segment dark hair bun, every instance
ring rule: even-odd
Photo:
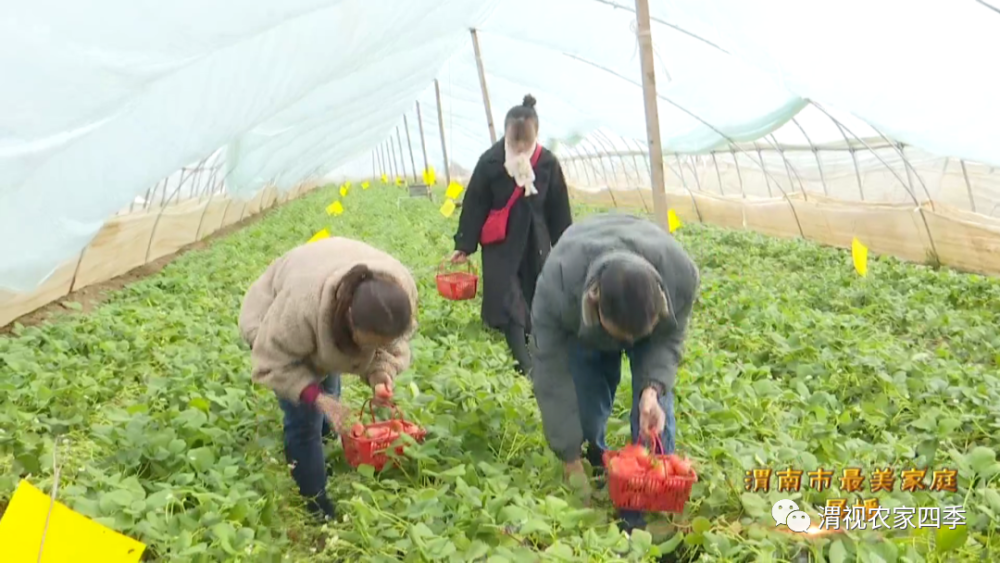
[[[530,94],[528,94],[523,97],[522,105],[529,108],[533,108],[536,104],[536,99]]]

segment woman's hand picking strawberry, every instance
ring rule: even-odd
[[[378,406],[389,406],[392,402],[393,392],[392,379],[389,375],[383,372],[379,372],[372,375],[369,379],[369,383],[372,387],[373,391],[373,397],[372,402]]]

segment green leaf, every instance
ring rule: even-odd
[[[767,507],[766,503],[760,495],[753,493],[745,492],[740,495],[743,508],[750,517],[757,518],[762,516],[767,512]]]
[[[550,526],[545,522],[538,519],[529,519],[520,527],[519,531],[521,534],[528,535],[538,532],[548,534],[552,531]]]
[[[200,472],[204,472],[213,467],[216,462],[215,453],[210,447],[202,447],[189,450],[187,456],[188,460],[195,469]]]
[[[479,540],[474,540],[463,554],[466,561],[473,561],[481,558],[485,556],[489,553],[490,547],[485,543]]]
[[[967,462],[977,474],[984,476],[989,477],[996,473],[996,454],[994,450],[980,446],[973,449],[966,457]]]
[[[938,553],[943,553],[956,550],[964,545],[968,536],[968,529],[967,525],[959,525],[952,529],[949,527],[942,527],[937,529],[935,533],[935,548]]]
[[[988,504],[995,512],[1000,513],[1000,493],[995,489],[989,488],[979,489],[979,493],[984,497]]]
[[[572,473],[569,477],[568,481],[572,489],[576,491],[583,491],[588,489],[589,482],[588,478],[585,474],[581,473]]]
[[[440,476],[453,478],[458,477],[464,476],[466,473],[466,467],[463,463],[458,465],[440,474]]]
[[[173,492],[169,489],[164,489],[151,494],[146,499],[146,507],[150,510],[155,510],[164,507],[170,503],[173,498]]]
[[[79,498],[74,500],[71,506],[77,512],[85,516],[92,518],[99,517],[101,514],[100,502],[89,499],[83,498]]]
[[[189,406],[195,408],[203,412],[208,413],[210,409],[210,405],[209,401],[200,397],[190,399]]]
[[[676,549],[684,539],[684,532],[677,532],[668,540],[658,545],[661,554],[666,555],[674,552]]]
[[[513,505],[508,505],[501,510],[500,513],[501,522],[506,523],[519,523],[528,519],[529,517],[528,512],[523,508]]]
[[[639,553],[647,553],[652,545],[652,536],[648,531],[640,529],[635,529],[630,535],[633,546],[637,549]]]
[[[546,553],[565,561],[572,561],[575,556],[573,549],[569,546],[557,540],[544,551]]]
[[[707,518],[699,516],[695,518],[692,522],[692,528],[695,533],[702,534],[706,532],[711,529],[711,523]]]
[[[106,500],[108,502],[121,507],[125,507],[130,505],[134,499],[133,495],[128,490],[120,489],[103,494],[101,498],[102,502]]]
[[[847,550],[843,542],[839,539],[832,542],[830,546],[829,557],[829,563],[843,563],[847,558]]]

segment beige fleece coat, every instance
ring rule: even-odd
[[[345,238],[333,237],[305,244],[291,250],[271,264],[259,279],[251,285],[245,296],[239,320],[240,335],[251,346],[252,378],[254,382],[270,387],[281,397],[297,403],[304,388],[331,373],[349,373],[359,375],[367,381],[371,373],[384,372],[393,378],[408,367],[410,362],[409,340],[416,328],[417,289],[409,270],[395,258],[362,242]],[[360,355],[352,356],[335,347],[332,334],[332,313],[341,276],[359,263],[367,266],[377,275],[401,285],[410,296],[413,309],[413,323],[407,333],[387,348],[363,350]]]

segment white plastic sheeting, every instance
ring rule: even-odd
[[[264,123],[250,138],[280,139],[283,128],[310,126],[296,122],[306,108],[324,106],[317,96],[341,89],[337,99],[357,99],[352,112],[325,112],[325,133],[351,146],[327,147],[301,159],[302,171],[367,148],[373,143],[364,135],[344,135],[342,129],[358,133],[396,119],[385,108],[414,97],[455,48],[445,48],[490,14],[495,0],[439,0],[373,1],[367,0],[291,0],[281,3],[239,0],[144,2],[120,0],[97,0],[81,3],[64,0],[43,0],[28,2],[4,2],[0,14],[0,108],[0,250],[0,286],[17,291],[28,291],[50,275],[60,262],[80,253],[108,218],[159,179]],[[257,154],[252,148],[236,151],[248,181],[273,173],[261,164],[282,154]],[[377,74],[363,70],[380,64],[383,71]],[[415,68],[419,81],[408,76]]]
[[[430,164],[441,171],[442,160],[432,79],[440,79],[448,152],[453,161],[470,168],[489,141],[468,28],[477,26],[498,135],[507,109],[529,91],[537,97],[543,139],[576,137],[600,127],[624,139],[645,140],[644,114],[631,0],[312,0],[93,1],[45,0],[16,3],[6,0],[0,10],[0,108],[0,287],[27,291],[86,246],[105,220],[166,175],[226,145],[227,190],[244,197],[269,182],[287,189],[302,179],[336,169],[352,176],[371,174],[371,147],[395,135],[406,111],[418,169],[423,167],[413,101],[420,99]],[[726,138],[747,142],[777,130],[812,100],[867,121],[892,138],[936,153],[1000,165],[1000,113],[992,109],[993,79],[981,57],[1000,50],[1000,15],[976,1],[843,0],[836,2],[705,0],[651,0],[663,145],[669,152],[700,153],[726,146]],[[812,143],[839,140],[841,132],[827,122],[822,131],[807,128]],[[413,174],[403,131],[405,172]]]
[[[683,26],[696,26],[712,40],[742,60],[749,61],[797,96],[842,108],[880,130],[890,138],[943,155],[1000,165],[1000,112],[996,108],[997,83],[992,59],[1000,50],[1000,13],[976,0],[843,0],[822,2],[794,0],[673,0],[653,3],[653,13]]]
[[[478,30],[497,136],[503,135],[503,117],[528,92],[538,99],[542,139],[566,139],[601,126],[625,138],[645,139],[645,120],[634,13],[596,0],[506,0]],[[750,65],[702,41],[665,26],[654,24],[657,82],[661,101],[659,108],[663,149],[686,153],[703,152],[726,144],[726,137],[739,141],[750,141],[768,133],[795,115],[806,103]],[[469,169],[490,142],[470,34],[466,32],[465,44],[439,73],[450,159]],[[429,144],[431,164],[440,170],[444,163],[437,135]],[[435,108],[433,85],[428,85],[420,99],[423,108]],[[349,168],[354,173],[371,172],[370,158]],[[618,0],[631,9],[633,2]]]
[[[812,99],[847,126],[848,137],[877,138],[880,132],[891,138],[938,154],[1000,165],[1000,142],[993,133],[1000,124],[1000,111],[993,110],[989,97],[997,90],[984,55],[1000,49],[1000,14],[977,2],[862,0],[835,2],[708,0],[650,1],[663,145],[666,152],[699,153],[724,147],[726,138],[746,142],[780,129],[781,137],[798,136],[798,127],[782,126]],[[631,0],[509,0],[480,29],[480,42],[498,136],[506,110],[528,92],[537,95],[543,138],[568,138],[600,126],[617,136],[646,141],[633,6]],[[469,41],[440,74],[452,161],[470,168],[489,140],[471,45]],[[843,133],[825,116],[813,108],[813,117],[799,120],[814,144],[843,140]],[[370,173],[370,160],[360,160],[341,170],[345,174]],[[434,107],[433,90],[429,87],[420,98],[424,107]],[[440,167],[443,159],[435,136],[432,161]]]

